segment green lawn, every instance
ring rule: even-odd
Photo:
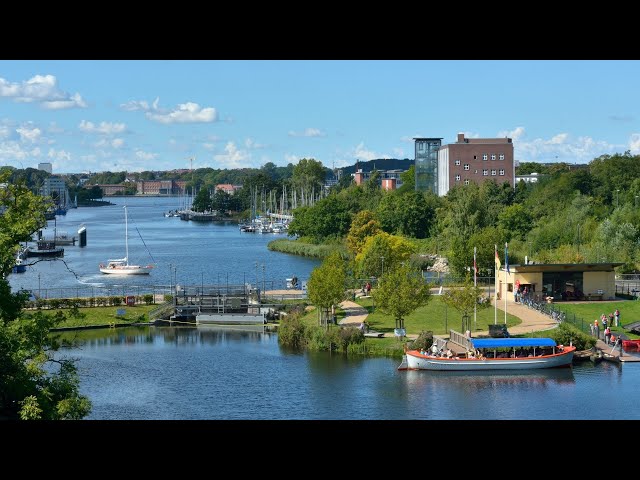
[[[53,313],[61,311],[69,317],[57,327],[77,327],[97,325],[103,325],[108,326],[114,323],[129,323],[144,322],[148,321],[148,312],[158,306],[156,305],[137,305],[133,307],[127,306],[114,307],[116,306],[102,307],[91,307],[77,309],[85,318],[79,318],[75,317],[69,316],[70,310],[68,309],[52,310],[45,310],[46,313]],[[118,309],[123,309],[126,313],[122,316],[116,315]],[[33,313],[35,310],[27,310],[26,313]]]
[[[600,324],[600,317],[603,313],[607,316],[618,308],[620,311],[620,321],[623,326],[640,320],[640,301],[636,300],[621,300],[617,301],[609,301],[565,304],[563,303],[554,304],[557,308],[567,313],[567,319],[586,332],[590,331],[587,324],[592,323],[598,318]],[[612,327],[612,332],[621,331],[626,331],[620,327]],[[638,335],[626,334],[631,338],[638,338]],[[602,325],[600,325],[601,330],[602,332]]]

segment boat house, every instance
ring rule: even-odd
[[[588,300],[615,300],[615,273],[614,269],[623,263],[542,264],[530,263],[521,265],[509,265],[509,272],[502,266],[495,276],[495,287],[498,298],[504,300],[505,293],[507,302],[515,302],[515,290],[523,291],[526,287],[533,300],[550,302],[561,301]]]

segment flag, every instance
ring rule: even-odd
[[[505,266],[507,273],[511,274],[510,273],[508,258],[508,245],[509,244],[505,243]]]
[[[496,272],[500,270],[501,264],[498,253],[497,249],[497,245],[495,248],[495,260]]]

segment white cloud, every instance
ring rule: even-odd
[[[52,148],[50,148],[48,154],[47,153],[48,158],[53,159],[57,161],[70,161],[71,159],[71,154],[68,152],[64,150],[56,150]]]
[[[251,154],[245,151],[238,150],[234,142],[229,141],[224,148],[225,154],[217,154],[213,156],[215,161],[219,163],[224,167],[229,169],[236,168],[241,168],[248,167],[251,159]]]
[[[360,142],[352,151],[350,155],[354,158],[358,160],[364,160],[366,161],[375,159],[386,158],[392,158],[389,154],[380,154],[375,152],[371,150],[367,150],[364,145],[364,142]]]
[[[402,148],[396,147],[392,149],[393,153],[398,157],[400,157],[404,156],[404,151]]]
[[[297,164],[302,157],[297,155],[289,154],[285,154],[284,158],[288,166],[289,163],[296,164]]]
[[[111,145],[112,147],[117,149],[122,147],[125,144],[124,139],[120,138],[116,138],[111,141]]]
[[[630,150],[632,154],[639,154],[640,152],[640,133],[635,133],[630,136],[629,143],[629,150]]]
[[[0,139],[7,139],[12,135],[13,131],[9,126],[4,124],[0,124]]]
[[[151,120],[164,124],[183,123],[208,123],[218,121],[216,109],[211,107],[206,108],[202,108],[196,103],[188,102],[183,104],[179,104],[173,111],[165,112],[161,112],[160,110],[150,111],[146,113],[146,117]]]
[[[199,104],[192,102],[187,102],[182,104],[178,104],[176,108],[172,110],[163,109],[159,107],[159,96],[151,104],[143,100],[139,101],[133,100],[119,106],[124,110],[129,111],[144,111],[146,118],[163,124],[184,123],[210,123],[218,120],[218,115],[216,109],[212,107],[203,108]]]
[[[288,132],[288,135],[292,137],[324,137],[328,135],[319,129],[315,128],[307,128],[301,132],[297,132],[292,130]]]
[[[525,128],[521,126],[518,127],[517,126],[514,130],[506,131],[508,130],[498,132],[497,137],[500,138],[505,137],[512,138],[512,139],[514,143],[514,146],[516,141],[520,139],[525,133]]]
[[[245,141],[245,147],[248,149],[262,149],[266,147],[266,146],[267,145],[258,143],[253,139],[248,137]]]
[[[126,131],[126,124],[122,123],[101,122],[99,125],[96,125],[90,121],[82,120],[78,126],[79,129],[87,133],[93,133],[109,135],[114,134],[122,133]]]
[[[203,143],[203,147],[208,150],[214,150],[215,148],[215,144],[213,143]]]
[[[503,131],[498,133],[499,138],[505,136],[513,139],[515,158],[519,161],[532,161],[547,162],[556,160],[572,163],[586,163],[601,155],[624,150],[626,145],[617,145],[601,140],[596,140],[589,136],[580,136],[576,138],[565,132],[556,134],[547,139],[539,138],[527,140],[524,127],[518,127],[510,131]]]
[[[87,105],[78,92],[72,95],[59,89],[57,85],[57,80],[55,76],[51,75],[36,75],[33,77],[20,83],[12,82],[0,77],[0,97],[10,98],[17,102],[22,102],[26,103],[37,102],[44,108],[49,109],[59,109],[79,107],[86,109]]]
[[[158,154],[154,153],[147,152],[138,149],[135,153],[136,157],[139,159],[147,161],[150,160],[157,158]]]
[[[39,128],[35,127],[27,126],[23,126],[16,129],[16,131],[20,136],[21,141],[24,143],[28,142],[31,143],[35,143],[40,137],[42,132]]]
[[[476,132],[464,131],[463,132],[459,132],[464,134],[465,138],[480,138],[480,134]]]
[[[36,148],[29,150],[25,148],[17,141],[5,141],[0,143],[0,161],[9,164],[16,162],[20,162],[34,157],[40,156],[40,150]],[[21,165],[14,165],[20,168],[25,168],[29,165],[19,166]]]
[[[89,106],[82,98],[78,92],[68,99],[64,100],[59,100],[43,101],[42,106],[47,109],[55,110],[73,108],[85,108]]]

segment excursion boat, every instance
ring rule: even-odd
[[[636,350],[640,348],[640,339],[634,339],[636,340],[628,339],[622,339],[622,343],[623,349],[628,350]]]
[[[483,339],[469,339],[471,350],[464,356],[450,357],[434,355],[416,350],[410,350],[406,352],[406,369],[416,370],[464,371],[477,370],[513,370],[550,368],[571,366],[573,357],[576,347],[559,345],[551,338],[481,338]]]

